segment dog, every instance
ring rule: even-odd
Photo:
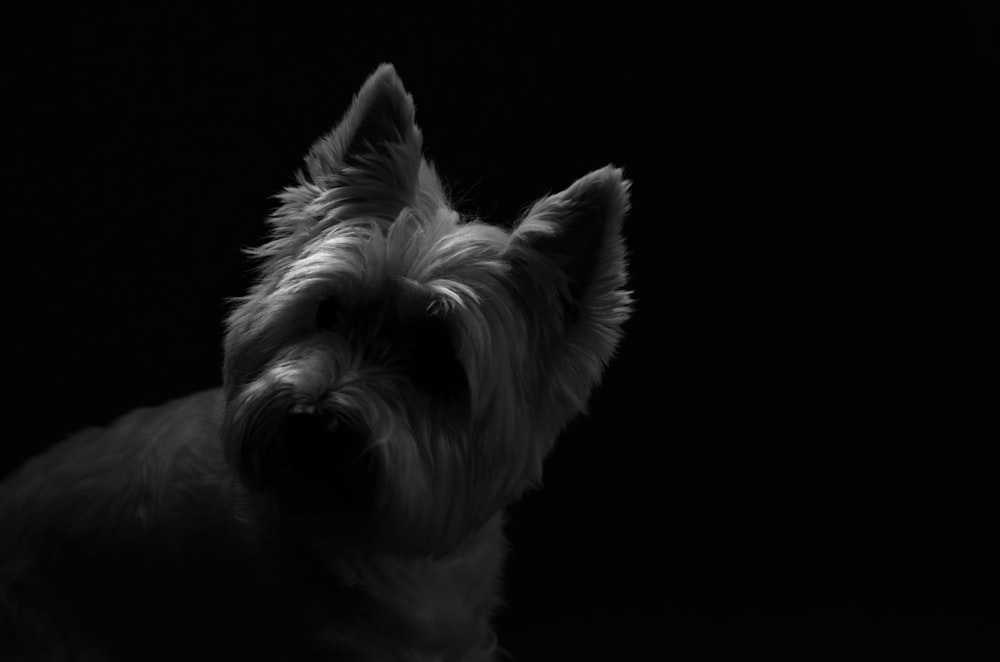
[[[412,99],[388,63],[369,76],[335,130],[315,143],[269,221],[270,239],[252,252],[259,268],[249,294],[235,301],[226,325],[222,387],[126,414],[105,429],[86,429],[25,464],[0,486],[0,659],[13,660],[491,660],[503,655],[490,619],[501,601],[504,508],[541,480],[543,460],[569,419],[581,413],[618,345],[633,307],[622,228],[630,206],[630,182],[612,165],[589,173],[561,192],[539,199],[510,230],[462,215],[452,208],[435,168],[424,157]]]

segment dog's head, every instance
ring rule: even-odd
[[[540,477],[542,462],[563,425],[583,408],[619,340],[631,307],[621,229],[628,207],[628,183],[614,167],[591,172],[564,191],[536,202],[512,231],[460,216],[450,205],[433,167],[422,157],[422,137],[414,122],[414,106],[392,67],[384,64],[368,79],[337,128],[312,148],[294,185],[281,194],[282,205],[271,218],[272,239],[254,253],[261,260],[259,281],[234,309],[228,321],[224,372],[226,408],[222,439],[229,462],[251,490],[293,512],[325,520],[350,537],[399,553],[431,554],[447,552]]]

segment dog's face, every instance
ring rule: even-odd
[[[312,148],[297,184],[282,195],[283,206],[272,216],[273,239],[256,252],[261,260],[260,280],[230,315],[226,341],[224,442],[228,460],[250,489],[287,511],[327,523],[348,540],[397,553],[417,555],[447,553],[541,476],[542,461],[568,419],[583,409],[619,339],[630,309],[621,226],[628,207],[628,183],[611,167],[589,174],[565,191],[537,202],[512,231],[460,217],[450,206],[433,168],[424,160],[412,102],[391,67],[383,66],[367,81],[338,127]]]

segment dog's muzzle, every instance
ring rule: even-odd
[[[376,488],[376,468],[369,445],[370,433],[362,422],[344,414],[294,407],[283,418],[280,430],[281,438],[279,445],[285,477],[301,482],[298,488],[323,501],[333,501],[346,506],[359,506],[372,502]]]

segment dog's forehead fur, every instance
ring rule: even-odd
[[[314,294],[314,288],[330,290],[330,295],[351,300],[367,300],[395,291],[419,298],[424,294],[429,309],[448,310],[480,303],[481,298],[488,292],[497,293],[497,288],[511,268],[504,258],[509,236],[501,229],[480,223],[461,223],[457,213],[443,207],[430,212],[412,208],[403,209],[394,223],[387,225],[374,219],[355,219],[332,225],[303,243],[296,258],[273,275],[275,291],[291,295]]]

